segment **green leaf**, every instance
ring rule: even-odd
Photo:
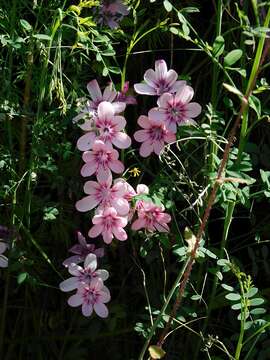
[[[217,36],[213,44],[213,56],[215,57],[219,57],[223,52],[225,48],[225,41],[223,37],[221,36]]]
[[[171,1],[165,0],[163,2],[163,4],[167,12],[171,12],[173,8],[172,4],[169,2]]]
[[[242,56],[243,52],[241,49],[237,49],[233,50],[226,55],[224,59],[224,66],[230,66],[237,62]]]
[[[200,10],[198,8],[194,7],[186,7],[184,8],[183,9],[182,7],[181,12],[186,13],[193,13],[200,12]]]
[[[250,289],[249,290],[246,294],[247,297],[250,298],[254,296],[256,293],[257,295],[258,290],[259,289],[254,287]]]
[[[256,113],[259,119],[261,116],[261,103],[259,99],[255,96],[254,95],[250,95],[248,99],[249,105]]]
[[[230,293],[228,294],[224,297],[231,301],[236,301],[241,299],[241,297],[239,293]]]
[[[180,30],[175,27],[170,27],[170,30],[173,34],[178,35],[179,31]]]
[[[254,309],[253,309],[249,312],[253,315],[260,315],[266,313],[266,309],[262,308],[256,308]]]
[[[228,91],[237,95],[241,97],[243,97],[243,94],[238,89],[231,85],[226,83],[223,83],[223,85]]]
[[[221,284],[222,287],[226,290],[230,292],[234,291],[234,288],[233,287],[226,284]]]
[[[249,302],[249,305],[252,306],[256,306],[260,305],[264,303],[264,299],[260,298],[253,298],[255,299],[251,299]]]
[[[230,307],[234,310],[240,310],[241,308],[241,303],[235,303],[237,304],[234,304]]]
[[[201,299],[201,296],[199,295],[193,295],[192,297],[191,295],[191,300],[192,300],[196,301]]]
[[[17,278],[17,282],[19,285],[23,283],[27,278],[28,277],[28,273],[26,272],[22,272],[24,273],[19,274]]]
[[[34,34],[33,37],[38,39],[41,40],[47,40],[47,41],[51,40],[51,37],[45,34]]]
[[[20,23],[23,28],[27,31],[29,32],[33,29],[32,28],[31,24],[26,21],[27,20],[21,19],[20,18]]]
[[[108,68],[109,72],[115,73],[116,74],[120,74],[121,73],[121,69],[118,67],[113,66],[109,66]]]
[[[108,68],[106,67],[104,67],[102,73],[102,74],[105,78],[109,73]]]
[[[44,208],[44,212],[43,219],[46,221],[51,221],[55,220],[57,216],[59,213],[58,209],[54,207],[46,207]]]

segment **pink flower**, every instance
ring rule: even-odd
[[[0,244],[0,268],[6,268],[8,265],[8,258],[2,254],[8,249],[8,244],[4,242],[1,241]]]
[[[131,225],[132,230],[138,230],[144,228],[150,231],[154,231],[157,230],[161,232],[168,232],[169,228],[167,224],[171,221],[170,215],[164,212],[164,207],[155,205],[151,202],[147,202],[140,199],[139,205],[137,208],[138,219],[133,222],[132,227]]]
[[[101,234],[105,243],[110,244],[114,237],[121,241],[127,240],[127,235],[123,227],[127,226],[127,219],[123,217],[118,216],[116,211],[113,207],[109,207],[96,214],[92,220],[94,226],[90,230],[88,234],[90,238],[94,238]]]
[[[97,81],[98,80],[91,80],[87,85],[87,90],[88,90],[91,97],[91,101],[89,101],[88,105],[91,110],[97,111],[98,107],[99,104],[104,101],[112,103],[112,105],[116,114],[123,112],[125,110],[126,104],[123,102],[117,102],[119,101],[114,102],[116,98],[117,94],[117,93],[112,87],[112,83],[111,83],[107,86],[102,94],[101,90]]]
[[[158,156],[165,145],[165,142],[168,143],[174,142],[176,139],[175,135],[167,129],[163,122],[154,120],[143,115],[138,118],[138,124],[145,130],[139,130],[134,133],[134,137],[137,142],[142,142],[139,152],[142,157],[147,157],[154,151]]]
[[[161,96],[160,95],[166,92],[174,93],[186,83],[185,81],[177,81],[178,75],[174,70],[167,70],[167,63],[163,60],[156,60],[155,63],[155,72],[153,69],[149,69],[145,72],[144,77],[146,84],[142,83],[136,84],[134,86],[135,90],[138,94],[155,95]]]
[[[109,275],[107,271],[102,269],[97,270],[97,258],[95,254],[88,254],[84,262],[84,268],[74,263],[70,265],[68,269],[69,273],[74,276],[62,281],[59,286],[62,291],[66,292],[71,291],[79,287],[81,283],[89,285],[93,278],[99,278],[104,281],[108,278]]]
[[[128,214],[129,210],[129,203],[124,197],[126,189],[123,183],[119,182],[115,183],[112,187],[112,176],[109,176],[107,180],[103,182],[87,181],[84,186],[84,192],[89,195],[80,200],[76,204],[76,208],[78,211],[85,212],[90,210],[94,208],[99,205],[99,209],[103,210],[107,207],[111,207],[115,208],[118,214],[123,216]]]
[[[100,5],[101,5],[99,9],[99,16],[98,23],[108,25],[111,29],[115,29],[118,28],[119,24],[118,24],[121,19],[129,13],[127,6],[123,4],[122,0],[103,0]]]
[[[132,105],[136,105],[137,103],[136,99],[135,97],[131,95],[127,95],[129,88],[129,81],[125,82],[125,83],[121,92],[118,92],[116,100],[122,102],[126,103],[127,105],[131,104]]]
[[[201,112],[201,107],[198,103],[194,102],[190,102],[194,94],[194,90],[188,85],[184,85],[179,89],[175,95],[168,93],[163,94],[158,100],[158,108],[150,109],[149,115],[154,119],[164,122],[168,128],[170,130],[174,133],[176,133],[177,125],[182,125],[193,124],[196,122],[191,118],[197,117]]]
[[[97,248],[96,250],[96,246],[93,244],[88,244],[86,241],[84,236],[78,230],[77,235],[79,244],[76,244],[69,249],[70,253],[77,254],[66,259],[63,263],[64,266],[67,267],[71,265],[73,263],[77,264],[84,261],[87,255],[91,253],[95,254],[98,257],[103,257],[104,255],[104,249],[102,248]]]
[[[126,106],[125,102],[120,102],[122,101],[116,99],[117,93],[113,88],[111,83],[107,86],[102,94],[101,90],[97,81],[98,80],[92,80],[87,84],[87,88],[91,98],[91,100],[88,100],[83,108],[79,114],[73,118],[73,122],[76,123],[83,121],[85,121],[81,124],[79,124],[79,127],[84,130],[87,131],[93,130],[95,117],[97,114],[98,106],[101,102],[106,101],[112,103],[115,115],[124,111]]]
[[[125,188],[124,199],[127,199],[125,200],[130,201],[136,194],[135,190],[133,188],[125,179],[121,178],[118,178],[114,180],[114,183],[121,183],[124,187]]]
[[[84,177],[90,176],[96,174],[97,178],[99,182],[104,182],[111,175],[111,171],[118,173],[122,173],[124,170],[124,166],[121,161],[118,160],[119,155],[117,151],[108,147],[108,146],[101,141],[98,140],[93,143],[92,151],[88,151],[84,152],[82,157],[86,164],[82,167],[81,171],[81,175]]]
[[[93,123],[92,129],[78,139],[77,146],[79,150],[84,151],[91,149],[93,144],[95,140],[100,140],[111,147],[112,147],[112,144],[121,149],[127,149],[131,144],[131,140],[129,136],[125,133],[121,131],[125,128],[126,124],[125,118],[121,116],[115,116],[113,105],[109,102],[103,101],[98,106],[97,115]]]
[[[68,304],[72,307],[76,307],[82,305],[82,314],[87,317],[91,316],[93,309],[99,317],[106,318],[108,315],[108,310],[104,303],[110,302],[110,293],[107,287],[103,285],[102,279],[96,278],[91,281],[89,285],[80,285],[78,289],[76,294],[72,296],[68,299]]]

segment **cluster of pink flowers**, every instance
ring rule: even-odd
[[[173,143],[176,139],[177,126],[186,125],[196,123],[193,119],[201,113],[201,106],[195,102],[190,102],[194,94],[193,89],[183,81],[177,81],[178,75],[173,69],[168,70],[165,60],[157,60],[155,63],[155,70],[149,69],[145,72],[144,77],[145,83],[134,84],[135,91],[139,94],[158,96],[157,105],[159,106],[152,109],[148,112],[148,116],[139,116],[138,123],[143,130],[138,130],[134,135],[135,140],[142,143],[139,150],[141,157],[147,157],[153,152],[159,156],[166,143]]]
[[[107,271],[102,269],[97,269],[97,257],[101,257],[105,254],[103,248],[96,249],[94,244],[88,244],[82,234],[78,231],[78,238],[79,244],[74,245],[69,251],[77,255],[75,255],[65,260],[63,264],[67,267],[69,272],[72,276],[60,283],[60,289],[65,292],[76,290],[76,294],[72,295],[68,300],[68,304],[73,307],[82,306],[82,314],[87,317],[91,315],[94,310],[97,315],[103,318],[108,317],[108,310],[105,304],[110,300],[110,293],[107,287],[103,283],[109,276]],[[84,266],[77,265],[82,262],[84,262]]]
[[[164,206],[155,204],[151,199],[148,187],[143,184],[138,184],[135,190],[122,176],[113,180],[113,175],[121,176],[125,169],[124,165],[119,159],[119,151],[130,147],[131,139],[125,132],[126,120],[123,114],[127,104],[136,104],[134,97],[127,95],[129,85],[127,81],[121,92],[115,91],[111,83],[102,92],[97,81],[92,79],[87,86],[90,97],[86,102],[80,113],[73,120],[85,133],[77,140],[77,147],[82,153],[83,165],[80,172],[83,177],[96,177],[86,181],[83,188],[85,196],[76,202],[75,208],[82,213],[92,211],[92,226],[87,233],[90,238],[101,237],[105,244],[109,244],[115,239],[123,242],[129,237],[125,229],[130,222],[133,231],[144,230],[152,232],[169,232],[170,215],[164,212]],[[158,107],[150,110],[148,116],[140,115],[138,122],[142,129],[135,132],[134,137],[137,141],[142,142],[140,153],[144,158],[154,152],[159,155],[165,144],[176,140],[176,126],[193,122],[192,118],[200,114],[201,108],[199,104],[190,102],[193,95],[193,90],[185,81],[177,81],[178,74],[173,70],[167,70],[166,64],[162,59],[155,63],[155,70],[147,70],[144,77],[146,84],[136,84],[135,89],[139,94],[158,95]],[[72,276],[61,283],[59,288],[63,291],[77,290],[76,294],[71,296],[68,301],[69,306],[82,306],[82,314],[89,317],[94,310],[98,316],[104,317],[108,316],[108,309],[104,304],[111,300],[109,290],[104,286],[104,282],[108,277],[108,272],[104,270],[97,270],[97,258],[104,256],[103,248],[96,249],[94,244],[88,244],[83,236],[78,232],[79,243],[69,250],[73,255],[63,262]],[[77,264],[84,262],[84,267]]]

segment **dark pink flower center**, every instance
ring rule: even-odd
[[[148,131],[149,136],[152,141],[159,141],[164,140],[164,137],[166,133],[162,125],[161,126],[157,125],[155,126],[154,124]]]
[[[93,305],[98,302],[98,300],[100,296],[99,292],[98,292],[94,289],[87,287],[85,287],[83,291],[82,298],[83,296],[84,303],[89,304],[87,305],[91,304]]]
[[[170,121],[178,123],[182,121],[184,119],[186,110],[185,107],[185,105],[180,102],[174,102],[170,104],[168,104],[167,111],[167,115]]]
[[[105,151],[101,150],[97,152],[96,151],[95,158],[95,159],[99,166],[100,165],[106,167],[107,167],[108,162],[111,160],[111,156],[110,152]]]

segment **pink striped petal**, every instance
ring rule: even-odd
[[[114,111],[113,107],[111,103],[106,101],[102,101],[98,106],[98,118],[101,119],[111,119],[114,115]]]
[[[202,108],[201,107],[198,103],[192,102],[188,104],[187,103],[185,115],[188,117],[189,117],[193,118],[198,116],[201,112]]]
[[[119,227],[113,227],[113,229],[112,230],[114,235],[118,240],[123,241],[127,240],[127,234],[125,230],[123,228]]]
[[[96,171],[96,163],[93,161],[86,163],[81,169],[81,175],[84,177],[90,176],[94,174]]]
[[[112,232],[108,231],[103,231],[102,233],[103,239],[105,243],[110,244],[112,242],[113,236]]]
[[[162,141],[155,141],[153,144],[154,152],[158,155],[160,155],[161,152],[164,147],[164,142]]]
[[[91,132],[88,132],[79,138],[77,142],[77,148],[81,151],[85,151],[90,150],[96,138],[96,134],[94,132],[90,131]]]
[[[100,187],[100,185],[95,181],[87,181],[84,185],[84,192],[87,194],[92,195],[96,193]]]
[[[167,65],[165,61],[163,60],[158,60],[156,61],[155,62],[155,68],[156,76],[158,80],[164,79],[166,78],[166,74],[168,70],[167,69]]]
[[[68,304],[72,307],[75,307],[80,306],[83,302],[82,296],[81,298],[78,294],[74,294],[76,295],[72,295],[68,300]]]
[[[95,225],[89,230],[88,235],[90,238],[94,238],[100,235],[103,229],[103,226],[101,224],[97,224]]]
[[[124,171],[124,166],[122,162],[118,160],[114,160],[110,162],[109,166],[112,171],[118,174],[119,173],[125,172]]]
[[[151,125],[149,120],[147,116],[143,115],[141,115],[138,119],[138,121],[137,121],[140,126],[144,129],[148,129],[151,128]]]
[[[78,211],[82,212],[86,212],[91,210],[97,206],[100,202],[95,196],[91,195],[90,195],[86,197],[85,197],[80,200],[76,202],[75,206]]]
[[[142,157],[147,157],[154,151],[153,146],[153,145],[150,141],[147,141],[143,142],[141,146],[140,145],[140,149],[139,152]]]
[[[131,144],[131,139],[127,134],[122,132],[117,132],[115,136],[112,141],[113,145],[121,149],[127,149]]]
[[[154,88],[156,87],[157,80],[159,79],[157,79],[155,71],[153,69],[149,69],[145,72],[144,77],[145,82],[151,87]]]
[[[134,221],[131,227],[132,230],[136,230],[135,231],[145,227],[145,220],[141,219],[138,219]]]
[[[108,310],[106,306],[102,303],[95,303],[94,305],[94,309],[97,315],[101,317],[101,318],[105,318],[108,317]]]
[[[60,290],[64,292],[68,292],[73,290],[77,288],[78,284],[78,280],[77,277],[72,277],[70,278],[69,278],[60,283],[59,288],[60,286]]]
[[[102,98],[102,94],[99,86],[96,80],[91,80],[87,85],[87,89],[89,92],[91,97],[94,101],[103,99]]]
[[[146,141],[149,137],[149,135],[147,131],[148,130],[139,130],[134,133],[134,139],[138,142],[142,142]]]
[[[82,314],[86,317],[92,316],[91,315],[93,311],[93,306],[90,302],[90,304],[86,303],[83,303],[82,306]]]
[[[134,87],[135,91],[139,94],[152,95],[156,95],[156,93],[155,89],[146,84],[138,83],[139,84],[135,84]]]
[[[124,129],[126,125],[126,121],[124,117],[122,116],[115,116],[113,120],[112,121],[115,126],[115,130],[118,131],[120,131]]]
[[[180,102],[183,104],[190,102],[190,101],[193,97],[194,93],[194,90],[189,86],[187,85],[182,87],[178,90],[175,96],[175,101]]]

